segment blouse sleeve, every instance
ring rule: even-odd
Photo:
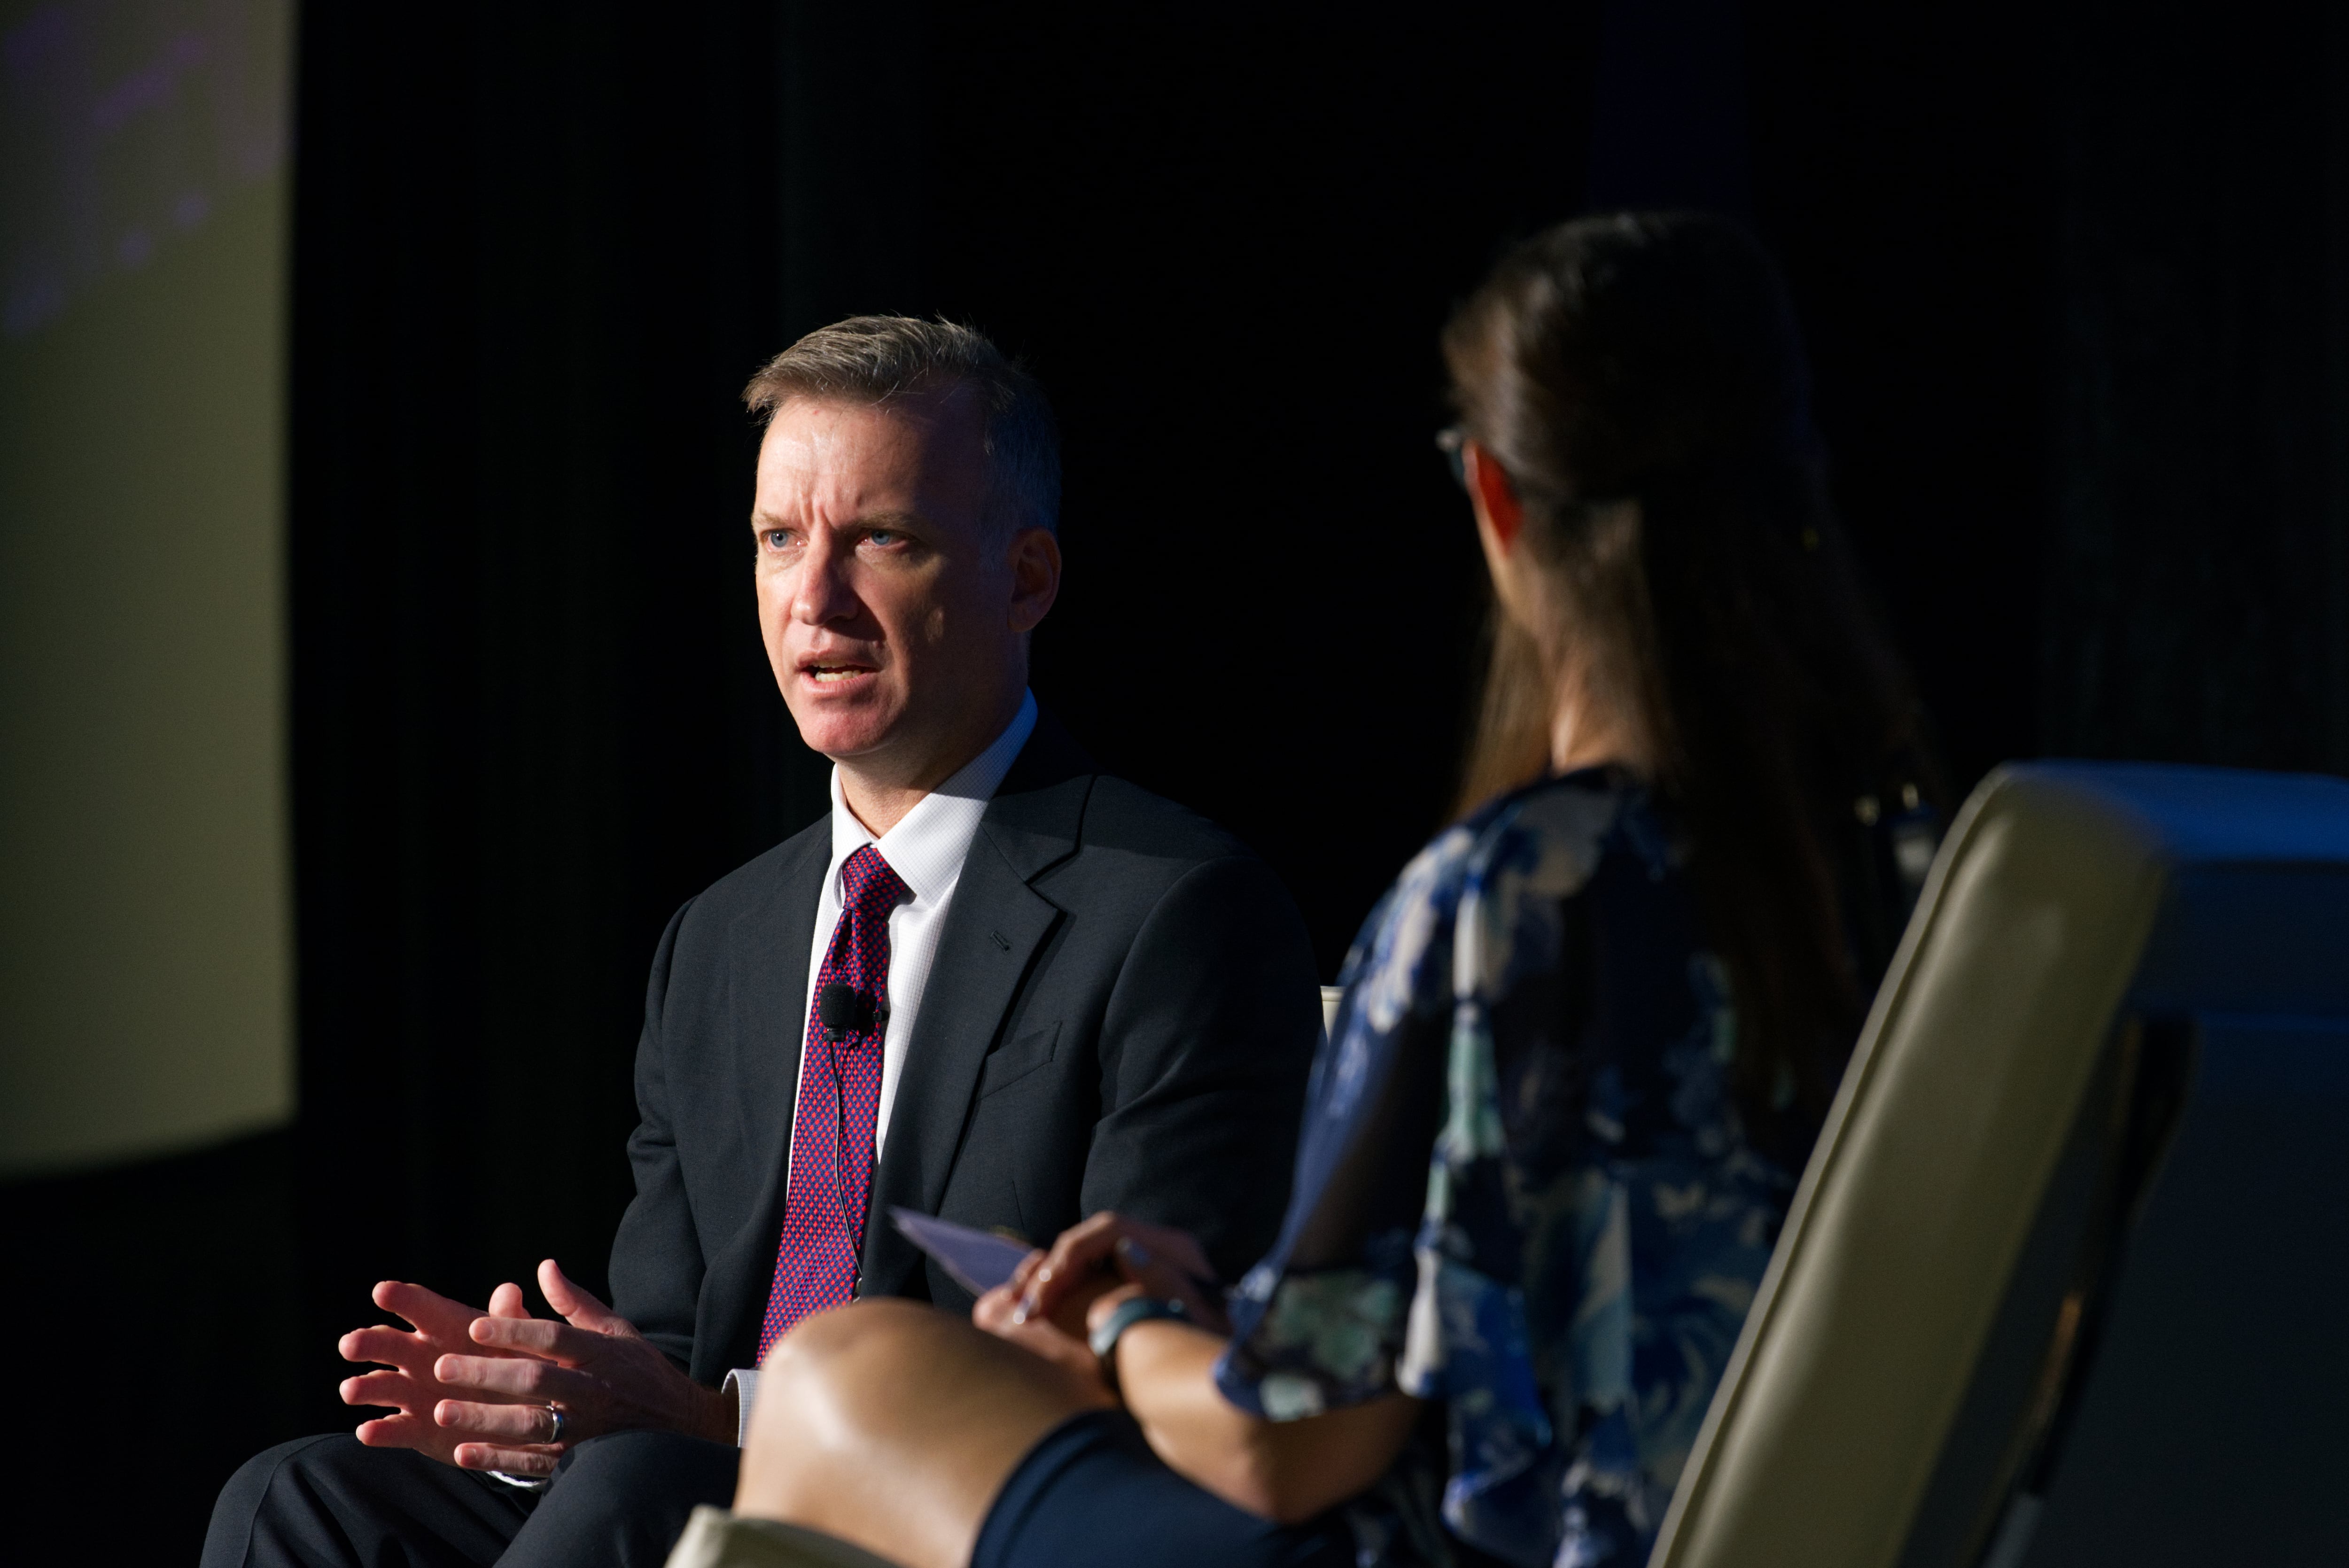
[[[1392,1392],[1414,1288],[1413,1240],[1425,1202],[1430,1155],[1444,1118],[1444,1052],[1459,866],[1471,842],[1465,830],[1454,828],[1415,859],[1365,924],[1341,975],[1344,997],[1313,1071],[1290,1208],[1273,1252],[1244,1278],[1233,1296],[1234,1339],[1216,1368],[1221,1389],[1238,1408],[1274,1419],[1296,1418]]]
[[[1442,836],[1408,868],[1350,956],[1338,1023],[1316,1070],[1294,1198],[1279,1244],[1236,1292],[1233,1342],[1217,1367],[1220,1387],[1237,1406],[1272,1419],[1295,1418],[1395,1391],[1451,1402],[1474,1429],[1479,1486],[1524,1473],[1553,1435],[1535,1378],[1524,1311],[1525,1235],[1512,1211],[1495,1031],[1519,1032],[1560,976],[1567,930],[1619,804],[1609,791],[1554,787],[1506,803]]]

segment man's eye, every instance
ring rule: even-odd
[[[764,534],[765,542],[771,549],[781,550],[786,548],[790,542],[790,536],[787,531],[780,530],[772,530]]]
[[[869,542],[885,548],[888,547],[899,542],[902,536],[897,531],[884,529],[875,529],[868,531],[866,537]]]

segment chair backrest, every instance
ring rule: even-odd
[[[1655,1568],[1957,1568],[2349,1562],[2349,1440],[2340,1423],[2349,1409],[2349,782],[2179,767],[2044,764],[2002,769],[1978,789],[1952,827],[1874,1007],[1651,1560]]]

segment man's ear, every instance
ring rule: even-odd
[[[1032,631],[1045,617],[1056,599],[1061,571],[1061,558],[1055,534],[1038,526],[1019,529],[1009,543],[1009,558],[1013,582],[1009,610],[1009,629],[1019,634]]]
[[[1523,507],[1506,473],[1480,445],[1472,440],[1463,444],[1462,456],[1466,485],[1478,521],[1488,530],[1505,554],[1512,550],[1523,528]]]

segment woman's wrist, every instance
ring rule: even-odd
[[[1121,1392],[1116,1357],[1117,1348],[1128,1330],[1141,1324],[1158,1321],[1190,1322],[1190,1314],[1180,1299],[1162,1299],[1144,1293],[1139,1286],[1131,1286],[1102,1296],[1088,1315],[1088,1346],[1098,1361],[1102,1380],[1113,1394]]]

